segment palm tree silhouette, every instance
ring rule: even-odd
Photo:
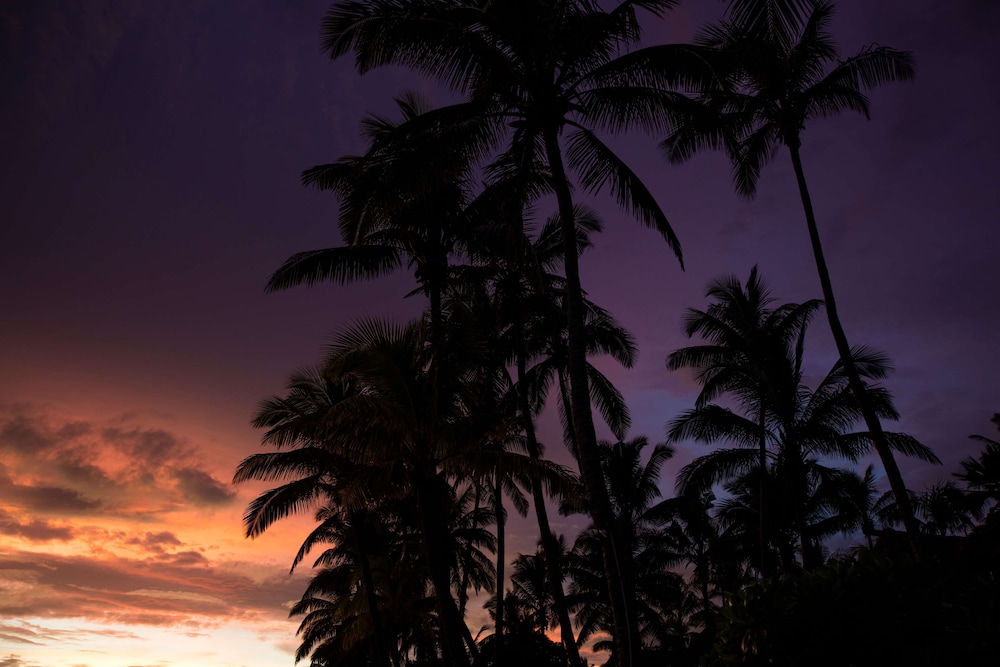
[[[610,529],[613,517],[601,474],[587,382],[583,299],[576,248],[573,197],[567,168],[574,170],[584,191],[607,189],[643,223],[659,231],[680,259],[679,243],[652,193],[595,132],[635,127],[658,128],[675,96],[666,91],[669,84],[697,79],[706,69],[688,47],[661,46],[625,53],[640,37],[636,7],[660,16],[679,0],[623,1],[608,12],[588,0],[457,0],[448,2],[339,2],[329,11],[323,25],[323,47],[333,59],[353,51],[360,72],[388,64],[411,66],[469,95],[461,109],[510,128],[511,154],[519,156],[518,165],[536,154],[547,167],[558,203],[563,235],[567,291],[570,392],[579,463],[596,524]],[[634,613],[616,592],[612,598],[623,664],[629,665],[638,641]],[[605,555],[607,574],[614,590],[621,589],[610,548]]]
[[[498,236],[507,240],[509,235],[518,234],[517,226],[502,225],[477,235],[483,247],[472,249],[472,255],[480,258],[481,266],[471,266],[459,271],[463,278],[481,286],[491,285],[490,294],[481,294],[475,302],[491,305],[495,332],[494,349],[505,349],[514,359],[516,378],[503,399],[504,404],[518,416],[525,438],[525,448],[533,460],[541,460],[542,448],[538,440],[533,419],[538,411],[532,409],[525,379],[529,353],[525,339],[525,320],[535,316],[527,302],[538,302],[530,297],[531,287],[525,277],[528,264],[538,262],[537,247],[522,234],[514,242],[497,244]],[[563,632],[563,643],[572,667],[577,667],[581,664],[562,587],[563,578],[556,560],[548,562],[553,597],[556,603]],[[543,545],[551,552],[555,540],[548,518],[545,493],[540,478],[534,477],[529,482],[535,514]],[[493,646],[495,663],[500,664],[504,642],[502,638],[507,606],[502,588],[498,588],[492,611],[495,622]],[[498,580],[503,586],[502,560],[498,554]],[[502,512],[498,509],[498,536],[502,535]],[[494,498],[501,498],[497,488],[493,494]]]
[[[650,444],[644,436],[625,441],[601,442],[602,466],[612,500],[617,528],[623,539],[615,548],[616,566],[634,572],[633,588],[622,593],[637,611],[640,645],[647,655],[672,632],[664,626],[684,599],[680,577],[667,566],[674,560],[669,541],[664,539],[661,522],[652,507],[660,494],[658,483],[661,467],[674,453],[671,447],[657,444],[644,462],[644,450]],[[611,651],[612,664],[618,661],[618,650],[608,588],[601,563],[601,552],[608,535],[592,527],[579,535],[568,559],[568,570],[572,580],[571,599],[577,613],[579,641],[583,642],[601,632],[611,633],[612,641],[598,641],[594,649]]]
[[[957,478],[965,482],[967,486],[975,490],[982,495],[984,502],[992,500],[994,504],[988,514],[988,518],[992,518],[997,512],[1000,505],[1000,441],[979,435],[971,435],[970,438],[985,444],[983,451],[976,457],[967,457],[960,462],[963,471],[954,474]],[[1000,431],[1000,412],[993,415],[991,421]]]
[[[788,149],[798,185],[831,330],[846,373],[897,501],[915,555],[919,556],[917,528],[904,483],[877,414],[877,407],[870,397],[851,358],[851,347],[841,322],[800,155],[801,135],[807,121],[853,110],[870,117],[869,100],[863,92],[887,82],[910,80],[915,75],[911,54],[886,47],[870,47],[826,70],[838,54],[827,28],[834,8],[829,2],[787,0],[734,0],[733,19],[706,31],[700,43],[727,55],[730,68],[721,85],[705,90],[701,103],[673,116],[674,131],[661,145],[671,162],[683,162],[701,148],[725,148],[733,161],[733,178],[739,194],[752,197],[762,167],[774,157],[782,145]]]
[[[671,441],[694,439],[705,443],[726,442],[732,445],[698,458],[679,471],[678,488],[685,494],[706,490],[723,481],[734,496],[728,507],[730,515],[759,522],[759,514],[768,510],[776,515],[765,531],[758,531],[758,540],[775,542],[785,567],[790,563],[782,531],[797,534],[804,567],[809,568],[816,564],[814,542],[827,529],[809,515],[828,516],[837,503],[838,471],[822,465],[819,460],[833,456],[855,461],[873,446],[871,432],[850,432],[850,426],[863,418],[842,365],[839,360],[814,390],[807,389],[802,382],[803,329],[798,332],[795,349],[779,339],[773,349],[785,349],[786,358],[772,357],[771,364],[755,369],[755,373],[734,374],[729,391],[736,395],[745,415],[711,402],[685,412],[670,422],[668,436]],[[866,379],[881,379],[889,372],[885,357],[859,347],[852,351],[852,362]],[[939,461],[932,451],[907,434],[884,433],[893,450],[931,462]],[[866,391],[880,418],[898,419],[888,391],[880,387],[870,387]],[[761,476],[760,443],[765,442],[765,474]],[[757,571],[762,572],[773,559],[761,558]],[[769,493],[761,494],[759,486],[768,485]],[[761,500],[774,494],[766,506]],[[757,494],[756,502],[749,500],[751,494]]]
[[[488,143],[482,123],[475,118],[448,118],[446,114],[434,113],[416,95],[408,94],[395,100],[403,118],[399,121],[376,116],[369,116],[361,126],[369,147],[362,156],[345,156],[333,163],[315,166],[302,173],[303,184],[334,192],[340,196],[339,226],[344,246],[295,253],[274,273],[267,284],[268,292],[332,280],[343,284],[384,275],[402,267],[404,260],[412,267],[419,290],[429,298],[431,346],[435,346],[442,335],[441,297],[448,280],[449,258],[471,227],[466,210],[474,201],[469,178],[476,159]]]
[[[318,544],[328,545],[315,562],[316,572],[299,601],[291,609],[290,616],[303,616],[298,631],[301,641],[296,653],[297,661],[309,657],[313,664],[371,664],[371,656],[388,656],[394,667],[404,664],[405,656],[427,646],[435,646],[437,633],[433,625],[434,599],[427,595],[426,562],[412,556],[417,546],[415,525],[402,503],[385,503],[381,506],[352,515],[364,517],[363,523],[351,523],[340,506],[323,507],[316,515],[320,523],[300,549],[300,556]],[[365,607],[358,590],[377,590],[380,602],[378,619],[370,615],[371,604]],[[371,563],[371,571],[358,566]],[[358,549],[364,544],[365,554]]]
[[[381,473],[356,464],[332,447],[325,419],[340,403],[348,399],[353,389],[325,378],[317,368],[294,372],[288,383],[286,397],[270,397],[259,405],[252,421],[254,427],[267,429],[261,443],[278,447],[282,451],[254,454],[241,461],[234,475],[234,484],[250,481],[280,481],[284,483],[263,493],[250,503],[243,517],[246,537],[256,537],[264,533],[274,522],[325,503],[317,514],[320,524],[306,539],[292,563],[293,571],[313,545],[335,538],[353,547],[352,555],[361,578],[373,640],[371,647],[382,665],[399,665],[395,657],[390,664],[389,642],[382,624],[366,534],[370,526],[368,512],[372,506],[371,489]]]
[[[944,535],[967,534],[983,518],[985,499],[982,495],[973,493],[961,488],[953,481],[935,483],[921,493],[915,494],[914,503],[917,515],[923,519],[923,532],[934,535]]]
[[[796,372],[776,373],[776,367],[790,362],[792,356],[789,352],[791,345],[801,347],[806,324],[822,303],[816,299],[800,304],[792,303],[770,308],[774,300],[768,287],[754,266],[744,287],[734,275],[711,281],[705,296],[715,300],[706,310],[688,309],[684,317],[684,331],[689,337],[700,335],[708,344],[680,348],[667,357],[667,369],[693,368],[697,370],[696,377],[702,388],[696,400],[696,408],[702,408],[723,394],[733,394],[748,413],[756,415],[759,433],[758,454],[759,493],[758,542],[761,563],[765,562],[766,507],[767,445],[765,425],[768,406],[780,394],[794,388],[773,384],[794,378]]]

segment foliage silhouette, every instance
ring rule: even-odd
[[[725,55],[729,65],[720,84],[704,90],[699,101],[672,116],[673,132],[661,145],[671,162],[682,162],[702,148],[724,148],[732,159],[734,183],[739,194],[753,197],[760,171],[783,146],[788,149],[799,189],[830,326],[842,362],[887,475],[915,554],[919,554],[917,528],[902,477],[894,458],[889,438],[883,435],[878,413],[852,360],[851,348],[840,318],[801,159],[801,135],[808,121],[852,110],[870,116],[869,101],[864,91],[885,83],[909,80],[915,75],[911,54],[887,47],[870,47],[828,69],[828,65],[838,54],[827,28],[834,9],[829,2],[736,2],[732,19],[705,31],[700,43]]]

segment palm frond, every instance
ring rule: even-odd
[[[607,186],[616,197],[620,205],[638,218],[643,224],[660,232],[677,257],[683,269],[683,259],[679,241],[664,214],[652,194],[633,171],[591,131],[581,128],[571,133],[568,139],[567,157],[571,166],[579,172],[581,185],[590,192],[597,192]]]
[[[372,278],[386,275],[401,267],[402,261],[400,251],[396,248],[389,246],[345,246],[297,253],[288,259],[271,277],[265,289],[270,292],[282,290],[302,284],[312,286],[320,282],[331,281],[346,284],[361,279]]]

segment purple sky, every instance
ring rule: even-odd
[[[103,460],[130,454],[104,436],[83,442],[66,424],[129,425],[135,433],[161,431],[180,441],[195,464],[172,468],[171,492],[226,509],[210,516],[216,529],[238,543],[240,510],[250,494],[220,487],[259,440],[247,422],[257,401],[281,390],[289,371],[315,361],[330,332],[364,314],[410,317],[423,305],[401,298],[413,285],[407,274],[346,288],[333,285],[266,295],[262,288],[269,274],[295,251],[338,245],[335,198],[300,187],[301,170],[361,149],[357,124],[368,111],[389,111],[392,97],[408,87],[446,103],[439,89],[406,72],[377,72],[360,79],[347,60],[331,63],[319,53],[317,33],[328,0],[165,3],[142,0],[6,0],[0,7],[0,390],[0,510],[12,517],[0,535],[0,558],[73,551],[67,531],[77,526],[13,490],[57,488],[27,448],[24,424],[51,430],[53,451],[89,451],[105,475],[126,474]],[[874,42],[915,52],[918,79],[875,92],[872,122],[851,115],[811,124],[804,134],[803,157],[844,321],[850,340],[888,351],[898,370],[887,382],[904,417],[898,426],[936,449],[943,467],[901,460],[907,483],[915,489],[951,475],[960,459],[978,451],[968,434],[994,435],[989,417],[1000,408],[999,187],[1000,135],[997,130],[1000,5],[990,0],[842,0],[832,28],[845,57]],[[596,198],[608,228],[582,261],[584,288],[635,333],[640,346],[639,364],[629,373],[606,366],[630,401],[636,434],[660,441],[667,421],[692,403],[696,390],[687,374],[665,371],[665,354],[687,343],[678,325],[684,308],[703,305],[706,282],[724,272],[745,277],[756,262],[781,301],[820,296],[792,172],[784,154],[763,174],[755,202],[740,201],[731,191],[727,165],[720,155],[703,155],[680,167],[665,165],[650,138],[634,135],[615,142],[655,192],[684,246],[687,270],[683,273],[658,237],[619,214],[608,200]],[[662,25],[647,22],[649,40],[683,41],[723,6],[714,0],[688,0]],[[806,344],[813,374],[825,372],[835,357],[824,319],[816,319]],[[1,665],[52,665],[29,643],[0,654]],[[663,482],[669,492],[674,470],[704,449],[682,445]],[[0,645],[19,615],[0,597]],[[268,545],[279,574],[299,544]],[[196,520],[179,510],[146,535]],[[554,451],[559,448],[556,426],[543,430]],[[207,536],[188,538],[208,551]],[[84,488],[65,478],[63,492]]]

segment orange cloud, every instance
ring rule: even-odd
[[[45,618],[80,618],[119,625],[189,625],[192,629],[235,618],[261,620],[284,619],[288,602],[298,598],[304,587],[305,575],[290,577],[280,572],[265,581],[254,580],[242,573],[240,564],[233,562],[212,563],[198,551],[186,550],[142,559],[83,556],[58,556],[28,552],[18,552],[0,558],[0,587],[7,592],[0,601],[0,619]],[[22,626],[5,623],[0,626],[0,633],[17,637],[26,642],[37,641],[34,633],[24,633]]]
[[[179,436],[163,429],[121,424],[126,418],[107,423],[61,418],[36,407],[20,404],[0,405],[0,453],[4,454],[5,464],[0,466],[0,507],[13,514],[17,525],[28,525],[37,515],[98,517],[107,516],[136,520],[147,519],[163,512],[179,511],[192,507],[219,507],[232,503],[236,496],[232,488],[205,469],[204,456],[200,449]]]

